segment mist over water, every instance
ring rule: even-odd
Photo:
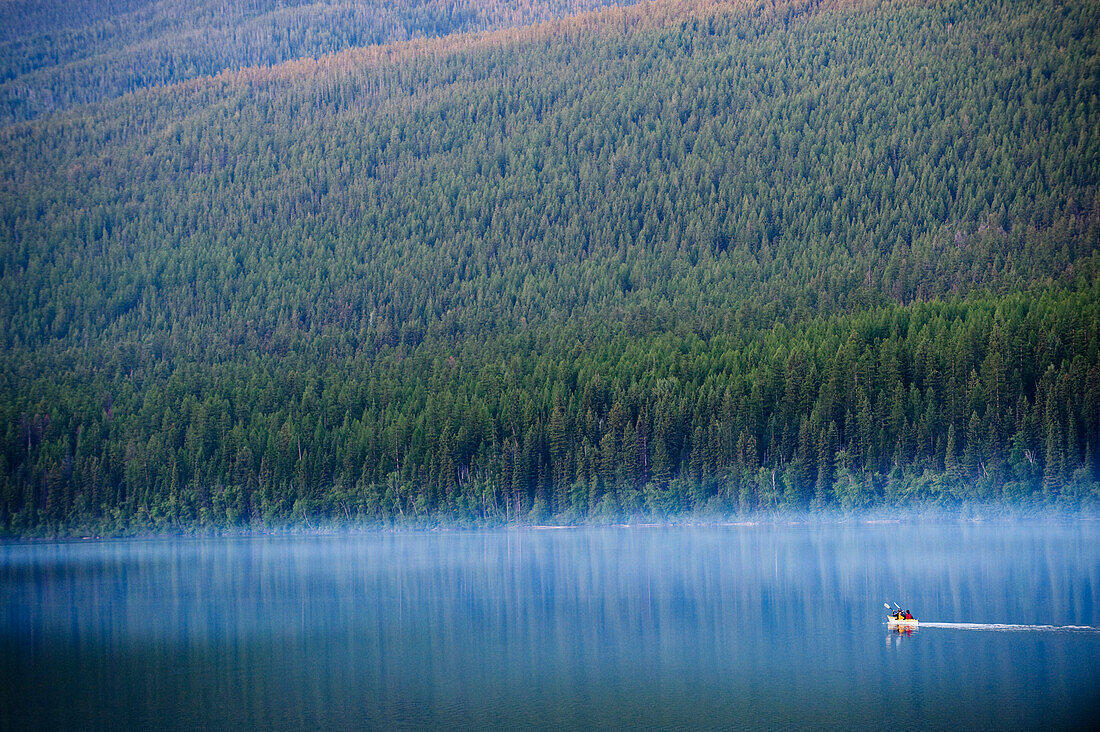
[[[1100,665],[1100,527],[1094,522],[1043,524],[863,524],[605,528],[184,540],[137,540],[0,546],[0,727],[240,727],[302,728],[545,727],[973,727],[1009,729],[1073,725],[1096,710]],[[886,627],[883,601],[896,601],[921,619],[921,630],[901,634]]]

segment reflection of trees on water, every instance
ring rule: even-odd
[[[67,690],[86,708],[103,708],[105,700],[153,719],[171,714],[183,724],[206,720],[210,709],[228,705],[227,719],[267,726],[295,718],[311,725],[337,723],[353,710],[379,721],[407,713],[429,722],[460,722],[463,705],[508,706],[510,723],[538,722],[525,714],[575,714],[594,689],[621,700],[644,689],[671,704],[710,688],[730,697],[721,704],[749,704],[764,684],[772,702],[797,706],[799,694],[848,688],[881,689],[882,670],[929,646],[921,635],[888,633],[884,646],[882,600],[892,597],[927,620],[1094,622],[1082,614],[1099,605],[1096,548],[1080,527],[762,526],[697,528],[601,529],[98,543],[3,547],[0,561],[4,603],[3,645],[30,676],[0,679],[11,689],[31,691],[36,683]],[[1012,686],[1022,673],[1007,655],[987,683]],[[525,711],[521,699],[542,699]]]

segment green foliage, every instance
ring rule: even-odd
[[[303,57],[319,57],[351,48],[523,25],[609,5],[629,5],[638,0],[322,0],[97,0],[7,0],[0,9],[0,124],[30,119],[80,104],[118,97],[128,92],[254,66],[268,66]]]
[[[1039,500],[1076,506],[1100,499],[1100,246],[1100,54],[1095,3],[988,2],[971,3],[652,3],[529,29],[339,54],[156,88],[0,128],[0,525],[9,534],[392,522],[606,520],[618,514],[670,515],[864,507],[886,503]]]
[[[826,318],[745,337],[626,336],[576,353],[538,352],[508,358],[509,338],[464,346],[452,361],[422,347],[414,356],[384,363],[355,356],[319,364],[292,354],[169,368],[141,366],[112,378],[77,372],[22,378],[20,392],[3,406],[5,473],[0,513],[9,532],[137,524],[148,527],[273,525],[321,520],[375,523],[472,517],[486,522],[606,519],[617,509],[668,517],[686,512],[805,510],[819,493],[818,507],[862,508],[887,501],[1065,500],[1074,505],[1097,498],[1095,385],[1100,378],[1100,295],[1096,286],[1086,291],[884,307],[857,315]],[[982,389],[991,348],[1002,338],[1015,345],[1004,352],[1003,387],[1012,397],[999,406]],[[844,406],[853,389],[874,406],[864,419]],[[575,474],[560,488],[549,476]],[[1051,349],[1077,340],[1082,351]],[[711,453],[698,468],[691,464],[705,450]]]

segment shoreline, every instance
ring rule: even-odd
[[[873,510],[863,513],[821,512],[798,512],[737,516],[724,516],[616,517],[608,520],[590,519],[559,523],[502,522],[429,519],[388,523],[346,521],[337,523],[295,522],[255,526],[180,526],[167,531],[144,527],[126,527],[115,531],[75,530],[42,535],[16,535],[0,536],[0,545],[55,543],[77,543],[86,541],[288,537],[495,532],[548,532],[589,529],[623,529],[636,530],[682,528],[713,529],[717,528],[748,529],[800,526],[843,525],[877,527],[929,524],[1014,524],[1083,523],[1100,521],[1100,513],[1093,508],[1066,509],[1046,506],[982,506],[996,510],[977,512],[977,506],[967,506],[952,510],[942,508],[910,509],[887,513]]]

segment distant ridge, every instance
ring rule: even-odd
[[[752,17],[757,23],[789,22],[801,15],[852,6],[880,4],[883,0],[640,0],[630,4],[622,3],[536,23],[509,26],[501,29],[470,31],[428,38],[420,38],[349,49],[317,58],[288,60],[274,67],[249,67],[238,70],[242,77],[252,79],[322,70],[347,70],[358,65],[402,61],[419,54],[446,54],[461,51],[471,51],[505,44],[542,42],[550,39],[568,42],[574,34],[618,32],[659,27],[676,20],[698,20],[724,14],[734,14]],[[229,78],[236,76],[228,71]]]
[[[323,56],[346,49],[449,34],[529,24],[612,4],[630,4],[639,0],[527,0],[521,3],[498,0],[255,0],[227,3],[220,0],[7,0],[0,9],[0,124],[27,119],[138,90],[217,74],[225,70],[277,64],[298,58]]]

